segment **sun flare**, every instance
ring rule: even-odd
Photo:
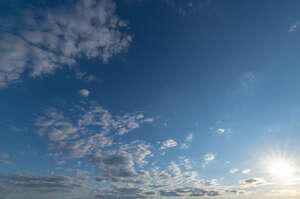
[[[283,160],[279,160],[279,161],[270,162],[269,169],[270,174],[277,177],[284,178],[290,177],[294,173],[294,169],[293,168],[289,162]]]
[[[282,158],[272,158],[267,161],[267,170],[269,174],[273,177],[280,179],[278,180],[282,180],[286,181],[290,180],[295,173],[295,169],[291,160],[284,158],[280,157]]]

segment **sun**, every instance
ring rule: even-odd
[[[295,172],[295,171],[291,163],[286,160],[273,160],[269,162],[268,169],[269,172],[272,176],[277,177],[283,179],[289,179]]]
[[[287,181],[291,180],[296,171],[292,160],[282,157],[278,156],[280,157],[273,157],[268,159],[266,163],[267,163],[267,172],[273,177],[279,179],[277,180]]]

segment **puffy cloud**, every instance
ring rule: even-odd
[[[161,149],[163,150],[169,148],[176,147],[178,145],[176,141],[172,139],[169,139],[165,141],[162,143]]]
[[[104,152],[110,150],[111,152],[115,151],[109,148],[113,147],[125,153],[130,153],[135,162],[141,167],[148,162],[144,159],[153,153],[149,150],[150,145],[143,143],[136,142],[131,144],[123,144],[119,142],[114,142],[114,138],[139,128],[141,124],[150,121],[145,121],[147,119],[142,113],[126,113],[122,116],[114,116],[107,110],[93,102],[81,101],[81,103],[73,105],[66,111],[62,111],[58,108],[49,108],[42,114],[36,117],[35,125],[37,128],[37,133],[42,136],[47,135],[50,142],[48,145],[50,149],[56,152],[48,155],[54,157],[60,156],[68,158],[80,158],[87,157],[100,151]],[[123,133],[119,132],[123,129]]]
[[[81,89],[80,91],[79,89],[79,94],[83,96],[84,97],[88,97],[90,93],[90,91],[86,89]]]
[[[171,174],[175,177],[181,176],[181,170],[179,166],[174,162],[172,161],[168,167],[168,169],[173,173]]]
[[[63,113],[55,108],[51,108],[47,110],[46,109],[45,115],[37,118],[35,124],[38,128],[37,134],[42,135],[47,134],[49,139],[52,141],[61,141],[66,139],[75,138],[79,136],[78,131],[79,133],[79,128],[73,125],[71,121],[63,115]]]
[[[106,63],[112,56],[121,52],[128,47],[131,41],[131,36],[125,33],[122,29],[127,26],[126,22],[121,20],[116,14],[116,4],[111,0],[79,0],[74,4],[65,6],[60,8],[41,11],[33,10],[28,11],[23,14],[21,20],[15,18],[15,22],[8,22],[10,25],[6,31],[0,35],[0,87],[6,86],[12,82],[20,81],[23,74],[28,70],[31,77],[37,77],[42,75],[54,73],[58,69],[63,67],[76,65],[78,59],[85,58],[89,59],[98,58]]]
[[[95,168],[100,175],[101,176],[97,177],[97,181],[102,182],[119,182],[130,183],[145,184],[146,182],[146,178],[149,174],[146,172],[141,170],[137,171],[134,167],[135,163],[133,158],[131,154],[127,153],[116,153],[118,154],[106,155],[101,154],[95,155],[91,155],[89,158],[91,163]]]

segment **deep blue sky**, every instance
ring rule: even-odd
[[[300,2],[293,0],[285,2],[274,0],[259,1],[175,0],[131,0],[115,2],[111,0],[67,1],[5,1],[0,1],[0,132],[0,196],[5,198],[44,197],[92,199],[97,198],[174,198],[191,197],[208,198],[212,197],[265,198],[299,198],[299,133],[300,127],[298,123],[300,112],[299,48]]]

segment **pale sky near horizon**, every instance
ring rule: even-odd
[[[0,199],[126,199],[183,198],[296,199],[300,197],[300,122],[300,73],[299,64],[300,22],[299,1],[263,0],[229,1],[213,0],[60,0],[1,0],[0,5]]]

